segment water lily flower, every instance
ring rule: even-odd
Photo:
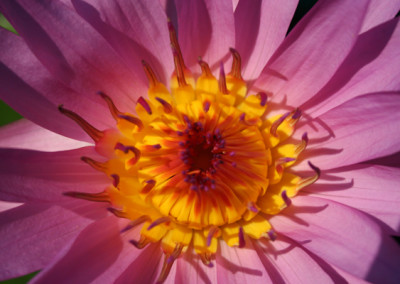
[[[400,134],[400,28],[398,18],[393,18],[400,7],[400,1],[319,1],[286,38],[286,32],[297,5],[296,1],[246,0],[102,1],[85,0],[59,1],[2,0],[0,9],[19,34],[0,29],[0,98],[26,118],[0,129],[0,210],[0,278],[7,279],[40,270],[32,283],[246,283],[399,283],[400,248],[391,236],[400,234],[400,172],[399,168]]]

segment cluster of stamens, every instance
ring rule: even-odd
[[[166,279],[173,263],[188,247],[192,246],[204,264],[211,267],[212,256],[216,253],[219,239],[223,239],[229,246],[245,247],[247,237],[275,240],[276,234],[268,221],[268,216],[277,214],[292,203],[291,198],[302,188],[316,181],[320,174],[319,169],[310,163],[311,168],[316,172],[315,176],[303,179],[284,170],[296,162],[297,158],[307,145],[308,139],[305,132],[300,142],[287,142],[302,113],[297,109],[280,116],[267,117],[267,94],[262,92],[248,96],[246,85],[241,76],[241,61],[239,53],[233,49],[229,50],[233,55],[232,71],[226,76],[222,62],[218,81],[213,75],[207,63],[199,59],[202,72],[196,83],[188,83],[194,81],[184,63],[173,26],[169,23],[170,34],[175,66],[170,92],[157,78],[154,72],[146,62],[142,62],[149,81],[149,98],[139,97],[136,107],[137,116],[119,111],[110,97],[103,92],[99,92],[117,123],[117,131],[99,131],[75,113],[60,106],[60,111],[77,122],[95,141],[98,152],[110,160],[105,163],[97,162],[85,156],[82,160],[110,177],[112,181],[110,187],[97,194],[66,192],[68,196],[95,201],[111,203],[110,212],[118,217],[129,219],[129,223],[120,233],[126,233],[135,227],[142,226],[139,240],[130,240],[135,247],[143,249],[148,243],[160,241],[165,254],[165,261],[158,282],[162,282]]]
[[[178,135],[184,139],[179,144],[182,149],[180,153],[180,157],[184,163],[189,167],[181,172],[184,177],[184,181],[190,184],[192,190],[203,190],[207,191],[211,189],[215,189],[215,185],[214,174],[216,174],[218,166],[224,163],[222,156],[226,154],[224,150],[225,142],[218,128],[213,132],[205,130],[203,125],[200,121],[192,123],[186,115],[185,120],[187,127],[183,132],[178,130]]]

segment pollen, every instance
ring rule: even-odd
[[[315,182],[319,176],[319,169],[310,163],[316,175],[303,178],[288,171],[307,147],[308,139],[305,132],[299,142],[292,138],[297,123],[301,116],[300,110],[296,109],[277,115],[270,115],[268,107],[268,92],[249,94],[246,83],[241,76],[241,55],[231,47],[230,52],[233,58],[230,72],[226,73],[222,62],[215,78],[208,64],[199,57],[198,61],[202,71],[199,76],[194,76],[185,65],[173,25],[168,23],[175,66],[175,71],[172,75],[169,89],[157,78],[156,73],[146,61],[142,62],[149,84],[148,94],[140,96],[130,113],[122,113],[107,94],[99,92],[116,123],[115,128],[101,131],[88,124],[82,117],[60,105],[60,111],[78,123],[94,140],[97,152],[106,157],[106,162],[98,162],[88,157],[82,157],[83,162],[109,176],[111,185],[97,194],[66,192],[65,195],[86,200],[110,203],[109,211],[117,217],[127,219],[127,226],[120,232],[124,234],[136,227],[140,227],[140,238],[130,242],[139,249],[153,242],[160,242],[165,255],[165,261],[158,283],[164,282],[175,259],[189,249],[194,249],[206,266],[211,266],[220,241],[224,241],[230,246],[245,247],[248,239],[267,239],[273,242],[279,235],[268,221],[271,215],[278,214],[292,203],[291,199],[303,188]]]

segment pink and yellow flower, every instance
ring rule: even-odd
[[[40,270],[33,283],[249,283],[284,283],[399,282],[398,268],[400,249],[390,235],[399,235],[400,223],[399,159],[400,139],[399,20],[393,18],[400,5],[399,1],[382,4],[377,1],[319,1],[289,35],[285,37],[297,1],[183,1],[35,1],[0,1],[0,9],[20,35],[1,30],[1,98],[26,118],[0,130],[1,175],[0,188],[1,278],[6,279]]]

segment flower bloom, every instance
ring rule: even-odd
[[[397,19],[392,19],[400,4],[394,1],[384,6],[375,1],[320,1],[285,39],[285,34],[296,5],[295,1],[209,1],[168,1],[166,5],[155,1],[21,1],[1,1],[0,8],[21,36],[1,30],[1,67],[2,99],[27,118],[1,129],[1,188],[1,278],[7,279],[42,269],[33,282],[100,283],[218,283],[244,282],[265,283],[317,283],[366,281],[396,283],[400,280],[398,269],[400,250],[390,235],[398,235],[400,226],[398,156],[400,136],[399,51],[400,32]]]

